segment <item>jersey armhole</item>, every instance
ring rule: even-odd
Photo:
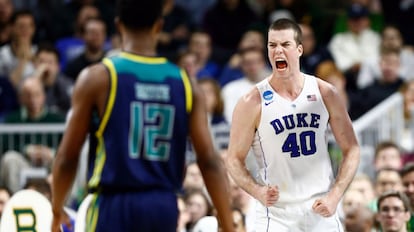
[[[193,100],[193,96],[191,84],[188,76],[184,70],[182,69],[181,68],[180,72],[184,86],[185,92],[186,110],[188,114],[189,113],[192,111]]]
[[[99,137],[103,135],[102,134],[105,128],[111,114],[114,105],[117,88],[117,83],[116,70],[112,60],[108,59],[109,58],[104,58],[102,62],[107,69],[108,69],[110,81],[110,86],[106,107],[97,131],[95,135]]]

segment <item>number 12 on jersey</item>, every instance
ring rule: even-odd
[[[174,107],[170,105],[165,104],[149,103],[145,104],[141,102],[133,102],[131,105],[131,122],[129,136],[129,141],[130,157],[133,158],[141,158],[152,161],[166,161],[169,159],[170,149],[170,143],[173,133],[173,127],[172,127],[175,115]],[[143,150],[143,156],[140,157],[140,151]]]

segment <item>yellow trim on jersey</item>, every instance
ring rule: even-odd
[[[89,187],[96,187],[99,183],[102,171],[106,158],[106,153],[105,149],[103,136],[102,136],[107,124],[113,108],[115,100],[117,87],[117,80],[115,68],[113,62],[109,59],[105,58],[102,62],[109,69],[110,77],[110,88],[109,97],[103,117],[101,121],[98,129],[95,134],[97,138],[98,142],[96,150],[96,155],[95,166],[92,177],[89,182]]]
[[[86,218],[86,231],[91,232],[95,231],[98,219],[99,212],[99,208],[97,204],[98,194],[94,193],[88,208]]]
[[[184,70],[182,68],[180,72],[180,73],[182,77],[183,82],[185,90],[186,102],[186,108],[187,112],[191,112],[192,108],[193,100],[191,84],[188,76]]]
[[[122,52],[118,55],[121,57],[122,57],[133,60],[139,62],[153,64],[157,64],[166,63],[167,61],[167,59],[163,57],[148,57],[140,56],[135,54],[124,52]]]

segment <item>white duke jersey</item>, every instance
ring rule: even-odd
[[[328,192],[330,187],[333,183],[334,177],[330,158],[327,147],[327,130],[329,115],[320,93],[316,77],[303,74],[305,79],[303,88],[300,94],[295,100],[291,101],[282,97],[272,88],[267,79],[256,84],[261,96],[261,115],[259,127],[257,128],[253,145],[253,150],[259,166],[259,181],[266,185],[277,185],[279,189],[279,199],[276,206],[288,203],[299,203]]]

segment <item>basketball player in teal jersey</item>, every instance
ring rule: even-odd
[[[122,52],[116,56],[104,59],[102,63],[89,67],[82,71],[75,85],[72,102],[72,107],[64,136],[57,153],[53,168],[52,203],[54,217],[52,227],[53,232],[60,231],[59,223],[68,223],[62,209],[75,177],[81,148],[90,128],[91,147],[88,188],[93,195],[87,214],[87,231],[105,231],[176,232],[178,214],[176,193],[181,190],[185,163],[186,138],[189,133],[198,157],[198,163],[208,190],[216,209],[221,228],[225,231],[233,231],[228,183],[224,167],[213,147],[207,124],[207,115],[202,94],[197,86],[187,76],[185,72],[164,58],[156,56],[157,39],[163,25],[162,14],[163,0],[118,0],[116,11],[116,23],[122,39]]]
[[[281,19],[270,25],[268,33],[268,56],[273,70],[270,76],[258,84],[248,93],[240,99],[234,111],[227,160],[229,171],[236,183],[258,200],[255,228],[259,232],[295,232],[344,231],[336,213],[337,205],[354,176],[359,163],[359,147],[345,105],[332,85],[315,77],[300,72],[299,59],[303,52],[301,30],[295,22],[287,19]],[[327,134],[329,125],[343,153],[343,159],[337,176],[335,178],[327,148]],[[245,167],[245,158],[250,148],[253,149],[259,168],[259,176],[255,181]]]

